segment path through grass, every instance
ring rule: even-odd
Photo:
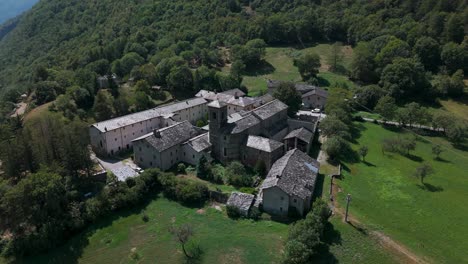
[[[418,141],[416,150],[411,158],[405,157],[398,154],[382,154],[380,144],[383,138],[400,136],[404,134],[382,128],[381,126],[369,123],[356,123],[360,130],[361,136],[357,139],[359,145],[368,145],[369,153],[366,158],[367,163],[346,164],[347,170],[343,170],[343,179],[337,182],[342,191],[338,197],[340,204],[344,206],[345,193],[351,193],[353,198],[351,209],[352,214],[364,224],[375,230],[379,230],[407,246],[417,253],[439,263],[459,263],[468,262],[466,251],[468,244],[466,237],[468,233],[468,211],[463,201],[468,197],[468,178],[466,174],[468,163],[468,153],[454,148],[443,138],[428,138],[433,142],[440,144],[447,148],[438,161],[434,160],[431,151],[431,142],[424,140]],[[425,185],[421,185],[418,179],[412,176],[415,169],[423,161],[431,163],[434,168],[435,173],[427,178]]]

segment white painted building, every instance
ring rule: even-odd
[[[205,119],[208,113],[207,105],[207,100],[200,98],[194,98],[188,100],[170,104],[144,111],[100,122],[91,125],[89,130],[92,148],[99,155],[113,155],[120,151],[132,149],[132,141],[137,138],[152,132],[157,129],[175,124],[177,122],[188,121],[194,125],[198,119]]]

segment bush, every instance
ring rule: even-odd
[[[208,187],[204,184],[187,180],[177,180],[176,189],[176,198],[183,203],[188,204],[196,204],[205,202],[208,196]]]
[[[258,220],[261,216],[262,213],[261,212],[258,207],[252,206],[249,213],[249,218],[256,220]]]
[[[233,219],[237,219],[240,218],[241,215],[239,209],[237,207],[229,205],[226,206],[226,211],[228,216]]]
[[[149,221],[149,217],[145,212],[142,217],[142,219],[144,222],[148,222]]]
[[[186,172],[186,167],[183,163],[179,163],[177,167],[177,172],[181,174],[185,174]]]
[[[228,181],[228,183],[234,186],[239,187],[251,186],[253,181],[251,177],[247,174],[245,167],[239,162],[231,162],[226,169],[226,177]]]

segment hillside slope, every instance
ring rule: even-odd
[[[322,1],[288,0],[242,1],[200,0],[189,1],[181,0],[172,1],[152,0],[84,0],[80,1],[68,0],[42,0],[20,20],[16,28],[0,41],[0,88],[4,91],[6,87],[25,90],[31,82],[34,70],[40,65],[50,68],[74,70],[88,65],[101,59],[106,59],[108,66],[130,51],[137,51],[145,60],[177,42],[184,41],[191,43],[203,41],[207,47],[226,46],[242,44],[251,39],[261,38],[270,44],[301,44],[323,40],[337,40],[352,44],[362,41],[368,41],[383,35],[394,35],[413,45],[416,38],[420,36],[429,35],[442,43],[463,39],[463,15],[467,11],[463,0],[446,1],[440,0],[411,0],[393,1],[391,5],[385,1]]]

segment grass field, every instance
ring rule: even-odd
[[[188,208],[164,198],[160,198],[153,201],[146,206],[117,214],[100,221],[59,248],[47,254],[19,261],[19,263],[182,263],[184,258],[180,247],[174,240],[168,231],[169,226],[189,223],[193,225],[195,233],[195,240],[200,246],[203,252],[201,263],[278,263],[288,231],[288,225],[267,220],[258,221],[244,220],[230,220],[224,213],[210,207],[206,207],[201,210],[197,208]],[[334,217],[327,229],[327,238],[331,254],[323,257],[322,263],[328,263],[332,260],[337,260],[341,263],[394,263],[392,258],[376,243],[350,226],[342,223],[341,219]],[[141,209],[145,210],[150,219],[147,223],[143,222],[141,215]],[[139,259],[135,260],[130,257],[132,250],[138,253]]]
[[[302,80],[297,68],[293,65],[293,58],[305,51],[312,51],[321,56],[322,67],[318,76],[322,87],[328,87],[337,82],[346,83],[350,86],[354,85],[345,75],[341,75],[334,73],[328,71],[328,67],[326,63],[326,54],[329,53],[331,45],[329,44],[319,44],[302,50],[301,50],[290,47],[268,47],[266,50],[266,54],[265,58],[266,64],[261,67],[261,69],[254,71],[244,77],[243,83],[249,90],[249,95],[254,96],[266,91],[267,87],[265,82],[269,79],[297,82],[301,82]],[[346,45],[343,49],[343,66],[348,67],[351,60],[352,49]]]
[[[366,159],[368,163],[345,164],[348,168],[343,171],[343,178],[337,183],[342,190],[338,198],[340,203],[344,207],[345,193],[351,193],[353,198],[351,209],[351,213],[366,225],[375,230],[379,230],[405,245],[421,256],[425,256],[436,263],[464,263],[468,262],[466,251],[468,244],[466,237],[468,233],[468,211],[464,202],[468,194],[468,179],[466,172],[468,161],[468,153],[454,148],[443,138],[426,138],[445,147],[441,156],[441,160],[434,160],[431,151],[431,143],[423,139],[419,140],[411,158],[405,157],[398,154],[382,154],[380,144],[383,138],[399,136],[402,132],[398,133],[370,123],[357,123],[360,131],[357,144],[369,146],[369,153]],[[421,185],[418,179],[411,175],[422,160],[431,163],[436,172],[425,180],[426,186]]]

